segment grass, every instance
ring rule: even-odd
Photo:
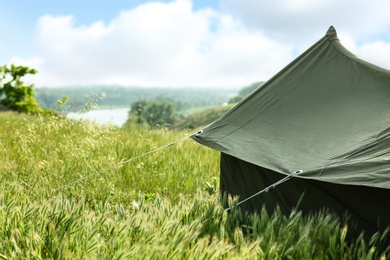
[[[35,117],[10,113],[0,113],[0,155],[2,159],[0,166],[1,177],[0,184],[0,259],[222,259],[379,259],[385,259],[390,250],[384,242],[388,232],[375,234],[371,239],[366,239],[363,235],[348,239],[348,224],[340,222],[335,216],[322,211],[316,215],[303,217],[300,212],[294,211],[287,217],[277,211],[271,215],[264,210],[257,214],[247,214],[234,207],[236,200],[232,200],[233,209],[229,214],[222,208],[217,190],[219,169],[218,164],[219,157],[218,153],[188,140],[165,149],[122,165],[124,161],[187,136],[190,133],[169,131],[162,129],[153,131],[133,126],[122,129],[111,127],[100,128],[90,123],[67,120],[62,118]]]
[[[0,154],[3,159],[0,169],[8,182],[17,182],[24,188],[29,196],[54,195],[61,193],[67,196],[89,196],[93,198],[100,199],[109,197],[116,202],[124,202],[132,199],[139,193],[152,194],[164,192],[165,196],[172,200],[176,200],[179,194],[187,195],[194,194],[203,183],[218,174],[218,154],[191,141],[183,142],[162,151],[117,167],[113,167],[130,158],[135,157],[189,135],[184,132],[180,133],[163,130],[151,131],[145,128],[129,127],[124,130],[113,127],[100,128],[91,123],[67,120],[62,118],[50,119],[42,117],[30,117],[22,115],[12,116],[3,114],[0,120]],[[67,185],[91,175],[87,180]]]

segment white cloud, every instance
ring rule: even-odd
[[[18,59],[21,63],[37,68],[40,72],[33,77],[38,86],[51,86],[81,84],[113,84],[147,86],[243,86],[259,80],[266,80],[286,65],[295,57],[324,35],[329,26],[333,24],[336,28],[342,43],[353,52],[373,63],[390,69],[390,43],[380,39],[390,26],[390,3],[385,0],[359,1],[348,0],[341,3],[335,0],[321,0],[317,1],[301,0],[289,1],[221,0],[221,12],[210,9],[193,10],[189,0],[177,0],[170,3],[150,3],[141,5],[134,9],[121,11],[116,18],[108,22],[98,21],[88,25],[76,25],[72,16],[57,16],[47,15],[40,18],[36,28],[35,49],[36,55],[30,59]]]
[[[291,1],[279,0],[269,1],[247,0],[221,0],[221,4],[222,10],[240,19],[249,27],[261,30],[267,35],[290,41],[294,40],[301,43],[308,39],[315,39],[323,35],[324,31],[332,24],[337,28],[350,33],[357,40],[365,39],[367,35],[373,35],[384,32],[389,29],[390,23],[390,2],[386,0],[374,0],[370,1],[362,0],[347,0],[343,1],[333,0],[319,0],[315,1],[307,0],[295,0]]]
[[[331,0],[320,0],[316,1],[306,0],[295,0],[291,1],[279,0],[269,1],[247,0],[221,0],[221,7],[224,13],[232,15],[235,19],[239,19],[249,28],[254,32],[259,31],[271,39],[282,42],[289,43],[294,46],[294,53],[298,54],[302,52],[310,46],[317,40],[325,34],[330,25],[335,26],[342,44],[362,58],[380,66],[390,69],[390,53],[389,49],[390,43],[390,1],[384,0],[374,0],[370,1],[360,0],[347,0],[343,1]]]
[[[279,43],[269,39],[260,33],[253,33],[247,30],[240,21],[228,15],[222,15],[212,9],[192,10],[191,1],[178,0],[171,3],[149,3],[127,11],[123,11],[114,19],[108,23],[98,21],[90,25],[76,26],[72,16],[45,16],[40,18],[36,31],[36,57],[31,60],[24,60],[24,63],[37,68],[40,72],[35,77],[38,86],[81,84],[115,84],[149,86],[243,86],[259,80],[263,80],[275,73],[291,60],[291,46]]]
[[[386,43],[382,41],[377,41],[373,42],[361,45],[356,51],[359,55],[363,59],[376,65],[387,69],[390,70],[390,43]]]

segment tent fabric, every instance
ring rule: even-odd
[[[305,193],[302,208],[316,210],[327,206],[340,213],[348,211],[363,224],[373,227],[383,227],[390,224],[390,206],[385,200],[390,194],[390,72],[360,59],[341,45],[334,28],[330,27],[325,36],[269,80],[259,87],[219,119],[210,124],[192,138],[199,143],[221,152],[221,190],[245,198],[295,171],[302,170],[301,173],[268,194],[247,202],[244,207],[250,210],[261,208],[263,204],[269,205],[277,205],[286,210],[291,210],[296,204],[300,196]]]
[[[379,230],[383,230],[390,225],[390,211],[388,205],[388,200],[390,197],[390,189],[377,188],[371,187],[335,184],[326,182],[299,178],[293,178],[288,181],[272,189],[241,204],[240,207],[251,212],[261,210],[264,205],[268,212],[273,212],[277,207],[285,214],[289,214],[294,207],[306,214],[317,212],[324,210],[330,210],[341,217],[347,216],[357,230],[365,230],[367,234],[371,234]],[[233,196],[240,196],[240,201],[251,196],[259,191],[269,187],[286,176],[278,173],[244,161],[226,154],[221,153],[221,171],[220,188],[223,193],[227,193]]]
[[[192,138],[202,144],[256,165],[287,175],[297,170],[303,170],[299,177],[335,183],[385,188],[390,189],[390,71],[381,68],[359,59],[340,44],[335,30],[332,26],[324,37],[268,81],[262,85],[219,119],[204,128],[201,134],[196,135]]]

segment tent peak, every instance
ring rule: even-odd
[[[326,36],[328,36],[331,40],[338,39],[337,37],[337,33],[334,27],[332,26],[330,26],[326,34]]]

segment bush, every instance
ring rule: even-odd
[[[30,68],[26,66],[17,66],[13,64],[10,67],[6,65],[0,67],[0,107],[4,110],[11,110],[27,114],[38,113],[41,111],[41,107],[35,99],[35,93],[33,89],[34,85],[32,84],[26,84],[20,79],[24,76],[30,74],[36,74],[37,70]]]
[[[174,102],[170,101],[162,100],[155,100],[151,101],[145,100],[139,100],[141,101],[134,102],[131,106],[131,111],[129,115],[128,123],[135,122],[139,124],[143,124],[146,123],[152,127],[157,125],[160,126],[172,125],[175,120],[175,114],[176,114]],[[136,117],[136,120],[130,119]]]

